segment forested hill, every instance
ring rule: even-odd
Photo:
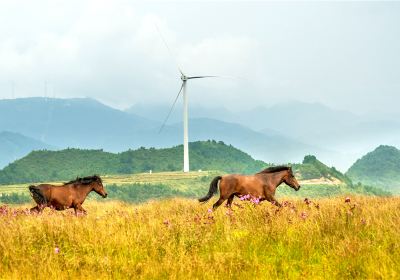
[[[348,176],[355,182],[360,182],[363,184],[375,185],[394,193],[400,193],[400,150],[394,147],[381,145],[373,151],[367,154],[353,164],[346,174]]]
[[[345,175],[340,172],[334,167],[329,167],[320,161],[313,155],[308,155],[304,157],[302,164],[294,164],[294,170],[297,170],[299,174],[297,175],[300,179],[305,180],[309,180],[322,179],[334,183],[342,183],[351,186],[352,184],[351,180]]]
[[[62,181],[70,180],[78,176],[85,176],[95,174],[104,175],[141,173],[146,172],[178,171],[182,170],[183,145],[170,148],[161,149],[149,148],[151,149],[141,148],[116,154],[98,150],[67,149],[58,151],[50,151],[44,150],[32,152],[25,157],[12,163],[0,171],[0,185],[6,185],[18,183],[27,183]],[[223,173],[230,173],[253,174],[271,165],[253,158],[247,154],[230,145],[214,141],[201,141],[190,143],[190,156],[191,170],[217,170]],[[308,185],[325,186],[325,188],[312,188],[312,191],[319,195],[324,192],[330,193],[335,192],[342,192],[336,187],[340,186],[349,191],[374,194],[384,194],[384,192],[374,188],[359,185],[354,186],[349,178],[338,171],[333,167],[329,167],[318,160],[315,156],[310,155],[305,157],[302,163],[292,165],[294,171],[297,178],[302,180],[302,184]]]
[[[77,176],[86,176],[90,174],[125,174],[154,171],[152,172],[167,171],[178,171],[182,169],[183,145],[162,149],[149,148],[149,149],[142,148],[135,150],[131,150],[117,154],[96,150],[68,149],[57,151],[35,151],[23,158],[14,162],[0,171],[0,184],[22,183],[33,182],[68,180]],[[190,164],[192,170],[218,170],[231,173],[253,173],[265,168],[266,164],[264,162],[255,160],[247,154],[233,147],[222,142],[209,141],[190,142]]]

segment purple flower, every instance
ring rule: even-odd
[[[57,245],[54,249],[54,253],[57,254],[59,254],[60,250],[60,249]]]
[[[209,212],[207,213],[212,213],[213,212],[211,208],[210,207],[207,211]]]

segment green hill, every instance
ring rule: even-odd
[[[385,146],[381,145],[373,151],[367,154],[353,164],[347,172],[346,175],[354,182],[359,182],[363,184],[378,186],[394,193],[400,193],[400,150],[391,146]]]
[[[127,174],[145,172],[152,170],[153,172],[168,171],[178,171],[182,169],[183,145],[162,149],[149,148],[151,149],[140,148],[136,150],[131,150],[117,154],[96,150],[67,149],[59,151],[35,151],[9,165],[0,171],[0,184],[25,183],[31,182],[52,181],[68,180],[77,176],[85,176],[89,174]],[[222,142],[210,141],[202,141],[190,143],[190,161],[192,170],[218,170],[229,173],[253,173],[259,171],[267,165],[264,162],[255,160],[247,154],[233,147]]]
[[[141,202],[151,199],[179,196],[195,198],[202,195],[208,191],[209,183],[215,175],[222,173],[242,173],[249,174],[256,173],[269,165],[263,162],[255,160],[245,153],[223,142],[206,141],[190,143],[191,170],[219,170],[211,172],[194,172],[188,173],[163,171],[181,171],[183,153],[182,146],[178,146],[166,149],[142,148],[117,154],[96,150],[69,149],[58,151],[36,151],[6,167],[0,173],[0,203],[27,203],[32,200],[26,190],[26,184],[36,182],[58,182],[72,179],[76,176],[82,176],[92,174],[106,175],[104,179],[111,198],[131,202]],[[373,187],[369,187],[359,184],[353,185],[350,179],[332,167],[327,166],[321,162],[314,156],[306,156],[301,164],[292,165],[297,178],[301,180],[302,188],[300,192],[294,192],[288,185],[278,188],[277,197],[294,196],[311,198],[341,195],[354,193],[372,195],[388,195],[389,193]],[[19,185],[10,185],[16,183],[24,183]],[[149,175],[149,169],[154,172]],[[93,199],[98,199],[94,194]]]
[[[304,180],[319,179],[321,178],[326,179],[329,181],[340,183],[350,186],[352,185],[351,180],[346,176],[340,172],[334,167],[329,167],[318,160],[314,155],[308,155],[304,157],[302,164],[297,164],[293,167],[298,170],[300,179]]]

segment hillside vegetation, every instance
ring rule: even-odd
[[[374,185],[395,193],[400,193],[400,150],[391,146],[380,146],[373,151],[367,154],[353,164],[346,174],[354,182],[359,182],[363,184]]]
[[[34,151],[27,156],[9,165],[0,172],[0,184],[22,183],[33,182],[68,180],[77,176],[86,176],[90,174],[128,174],[145,172],[178,171],[182,169],[183,145],[162,149],[149,148],[149,149],[142,148],[135,150],[131,150],[117,154],[96,150],[69,149],[58,151]],[[255,160],[247,154],[233,147],[222,142],[209,141],[190,142],[190,161],[192,170],[218,170],[229,173],[254,173],[266,167],[266,163]]]
[[[181,197],[197,198],[204,195],[208,190],[210,182],[214,176],[229,173],[236,173],[253,174],[265,168],[270,164],[255,160],[245,153],[231,146],[220,142],[207,141],[190,143],[190,154],[192,170],[216,170],[212,171],[185,173],[181,172],[182,146],[165,149],[148,149],[142,148],[117,154],[110,153],[99,150],[90,150],[68,149],[60,151],[36,151],[8,166],[0,172],[0,202],[7,203],[24,203],[32,201],[26,189],[27,184],[42,182],[52,182],[56,184],[76,177],[97,174],[101,175],[110,193],[110,198],[130,202],[142,202],[156,198]],[[374,195],[389,195],[390,193],[374,187],[370,187],[360,184],[352,184],[350,179],[332,167],[328,167],[312,155],[305,157],[302,164],[294,164],[293,169],[302,186],[301,192],[296,193],[288,187],[279,187],[277,196],[321,197],[341,195],[351,193]],[[95,195],[91,199],[97,199]]]
[[[87,204],[88,216],[76,217],[70,211],[58,212],[47,209],[44,214],[36,216],[27,214],[23,208],[0,207],[0,227],[7,230],[7,234],[0,234],[0,278],[11,279],[39,278],[46,279],[264,279],[400,279],[400,232],[397,227],[400,223],[400,198],[375,198],[354,196],[347,204],[344,197],[314,200],[306,203],[301,200],[289,200],[281,210],[270,204],[253,205],[249,202],[237,202],[231,212],[222,207],[214,212],[207,212],[212,203],[203,204],[181,199],[164,200],[140,205],[132,205],[119,202],[105,203],[91,202]]]

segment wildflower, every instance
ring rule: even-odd
[[[212,213],[213,212],[211,208],[210,207],[207,211],[209,212],[207,213]]]
[[[60,249],[57,245],[54,249],[54,253],[57,254],[59,254],[60,250]]]
[[[170,221],[167,219],[163,221],[163,224],[167,226],[170,226]]]
[[[320,208],[319,204],[315,204],[315,208],[317,209],[321,209]]]
[[[346,197],[345,199],[345,203],[350,203],[351,200],[350,197]]]
[[[303,211],[304,212],[301,212],[300,216],[302,219],[306,219],[308,217],[307,213]]]
[[[310,204],[313,202],[307,198],[304,199],[305,204],[309,205]]]
[[[258,205],[260,202],[260,198],[254,197],[249,200],[255,205]]]

